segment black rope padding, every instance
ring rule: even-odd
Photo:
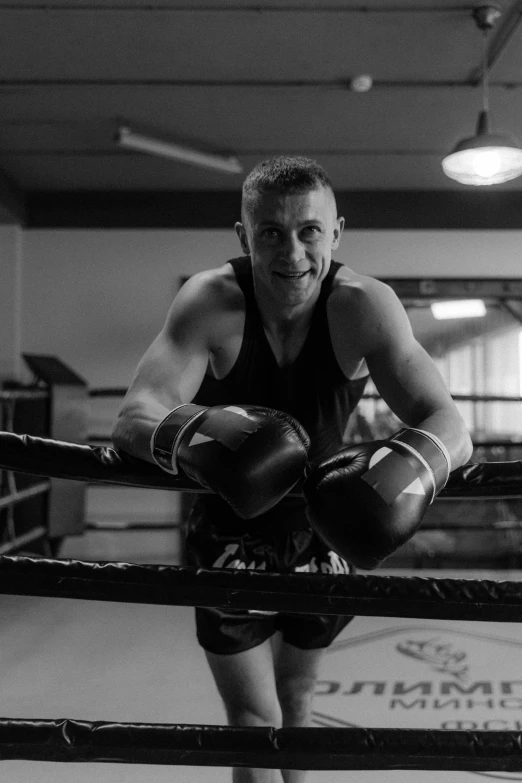
[[[203,606],[313,614],[348,614],[432,619],[507,622],[522,622],[522,582],[415,577],[308,574],[276,574],[244,570],[182,568],[175,566],[141,565],[107,562],[85,562],[73,560],[55,560],[17,556],[2,556],[0,560],[0,593],[9,594],[164,605]]]
[[[446,488],[437,496],[441,498],[470,499],[474,497],[479,499],[483,497],[516,496],[522,497],[522,460],[498,462],[472,463],[462,466],[451,473]]]
[[[0,760],[17,759],[62,762],[100,762],[173,765],[221,766],[311,770],[394,769],[492,771],[522,771],[522,733],[506,731],[452,731],[415,729],[317,728],[249,728],[214,726],[91,722],[76,720],[25,720],[0,718]]]
[[[210,493],[206,489],[184,476],[177,477],[163,471],[157,466],[110,447],[84,445],[0,431],[0,467],[28,474],[106,484],[128,485],[137,487],[201,493]],[[469,499],[487,497],[522,497],[522,461],[468,464],[452,472],[445,489],[439,494],[439,498]],[[289,494],[301,494],[299,488]]]
[[[85,445],[5,432],[0,432],[0,468],[8,469],[33,475],[39,475],[105,484],[114,484],[179,491],[209,492],[191,480],[185,477],[177,477],[167,473],[154,464],[133,457],[110,447]]]

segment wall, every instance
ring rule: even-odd
[[[56,354],[87,379],[91,386],[128,384],[138,359],[160,328],[179,283],[180,277],[221,263],[240,252],[234,230],[119,231],[115,230],[31,230],[24,234],[22,345],[24,351]],[[345,233],[336,258],[360,272],[381,277],[453,276],[470,277],[493,276],[518,277],[521,273],[522,231],[350,231]]]
[[[217,263],[235,253],[234,235],[223,232],[199,232],[141,231],[27,231],[24,245],[24,303],[23,344],[26,351],[55,353],[86,378],[91,386],[127,384],[139,358],[162,325],[181,276],[205,268],[210,257]]]

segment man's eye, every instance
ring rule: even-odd
[[[262,231],[262,236],[269,238],[274,238],[278,236],[278,230],[274,228],[267,228]]]
[[[321,229],[317,226],[308,226],[303,230],[306,232],[311,234],[315,234],[320,233]]]

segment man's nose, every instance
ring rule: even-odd
[[[285,259],[289,262],[297,262],[301,260],[303,256],[303,247],[298,235],[294,234],[289,234],[285,236],[284,249]]]

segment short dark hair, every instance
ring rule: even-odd
[[[277,156],[262,161],[256,165],[244,180],[242,191],[242,213],[249,211],[258,194],[268,192],[285,193],[303,193],[321,186],[331,191],[333,196],[333,188],[330,178],[324,169],[313,159],[301,156]]]

